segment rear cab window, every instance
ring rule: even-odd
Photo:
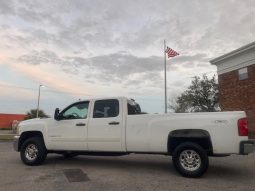
[[[132,100],[128,100],[127,106],[128,112],[127,110],[129,116],[130,115],[135,115],[142,114],[145,112],[142,112],[140,107],[138,103],[137,104],[134,100],[130,99]]]
[[[94,103],[93,118],[108,118],[115,117],[119,116],[119,100],[115,99],[107,99],[105,100],[96,100]]]

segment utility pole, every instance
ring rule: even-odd
[[[167,79],[166,72],[166,42],[164,39],[164,78],[165,92],[165,113],[167,113],[167,80],[166,77]]]
[[[41,87],[46,87],[43,85],[39,85],[38,99],[37,104],[37,113],[36,117],[38,118],[39,116],[39,112],[40,98],[40,91]]]

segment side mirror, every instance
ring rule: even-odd
[[[60,112],[59,108],[57,108],[55,109],[54,118],[55,120],[59,120],[59,110]]]

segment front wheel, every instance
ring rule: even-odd
[[[190,142],[186,142],[181,144],[174,150],[172,158],[173,162],[174,165],[176,169],[182,176],[187,177],[199,177],[201,176],[207,171],[209,164],[208,156],[205,150],[199,145],[195,143]]]
[[[21,147],[20,155],[22,160],[24,164],[32,166],[37,165],[39,165],[43,163],[47,155],[47,151],[45,147],[43,139],[39,137],[33,137],[31,138],[27,138],[29,139],[25,140]]]

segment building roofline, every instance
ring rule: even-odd
[[[218,61],[219,62],[228,58],[239,54],[250,49],[255,48],[255,41],[251,43],[250,43],[239,48],[223,55],[209,61],[211,64],[218,65]]]
[[[9,113],[0,113],[0,115],[17,115],[22,116],[20,115],[24,116],[22,115],[26,116],[28,114],[23,114]]]

